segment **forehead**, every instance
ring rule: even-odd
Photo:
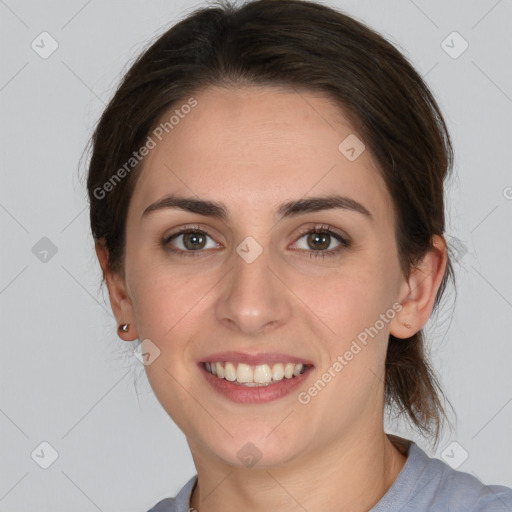
[[[341,110],[325,95],[274,87],[249,86],[238,88],[210,87],[193,96],[196,103],[193,108],[180,108],[190,103],[188,97],[174,104],[155,125],[160,130],[149,134],[155,144],[147,156],[133,195],[131,208],[141,211],[149,204],[170,193],[177,193],[222,201],[227,197],[231,207],[269,209],[275,204],[308,196],[337,193],[350,197],[366,205],[375,216],[391,214],[391,200],[368,147],[363,150],[362,141]],[[345,153],[351,147],[362,153],[353,160],[354,152]]]

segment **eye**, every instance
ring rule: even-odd
[[[162,244],[170,250],[174,252],[185,254],[197,251],[200,252],[204,249],[210,249],[220,247],[204,230],[189,227],[181,229],[181,230],[166,237],[162,240]]]
[[[310,257],[315,257],[319,256],[323,257],[328,256],[334,256],[350,246],[350,241],[335,231],[332,227],[323,225],[321,226],[316,226],[303,231],[296,244],[298,249],[310,252]]]
[[[316,257],[335,256],[345,249],[350,247],[351,243],[349,239],[344,237],[330,226],[326,225],[322,225],[308,228],[302,231],[296,243],[295,249],[309,253],[310,257]],[[194,226],[189,226],[183,228],[176,232],[169,235],[162,239],[162,245],[167,249],[179,255],[188,256],[199,256],[203,251],[203,249],[213,249],[221,247],[206,231]]]

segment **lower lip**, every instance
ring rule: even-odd
[[[204,368],[203,363],[199,363],[198,365],[207,380],[215,390],[234,402],[241,403],[260,403],[269,402],[283,397],[289,394],[304,382],[311,372],[314,367],[308,367],[304,373],[298,376],[290,378],[285,377],[277,383],[255,387],[250,387],[236,384],[223,378],[216,377]]]

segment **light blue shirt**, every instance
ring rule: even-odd
[[[411,441],[409,446],[408,457],[404,466],[392,486],[370,512],[512,512],[512,489],[504,486],[494,485],[484,485],[475,477],[467,473],[455,470],[445,463],[438,459],[429,457],[421,448]],[[183,487],[175,498],[166,498],[155,505],[149,512],[190,512],[190,497],[197,480],[196,474]]]

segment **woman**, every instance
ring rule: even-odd
[[[511,510],[512,490],[501,486],[485,486],[474,477],[428,457],[414,442],[384,433],[384,406],[398,407],[420,431],[437,441],[444,416],[441,391],[425,356],[422,331],[453,273],[446,242],[443,185],[452,164],[452,144],[437,103],[417,72],[396,49],[368,27],[343,14],[316,3],[293,0],[257,0],[236,8],[228,3],[196,11],[165,33],[135,62],[103,114],[94,135],[88,180],[92,233],[122,340],[141,340],[141,355],[151,386],[165,410],[186,435],[197,471],[174,499],[161,500],[152,511],[285,510],[331,511],[448,510]]]

